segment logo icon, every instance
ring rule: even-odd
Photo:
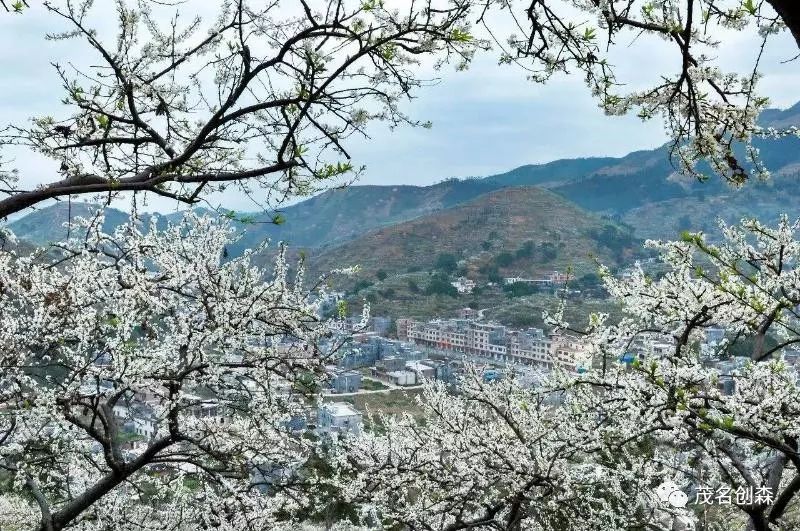
[[[661,502],[666,503],[675,508],[685,508],[688,501],[688,496],[681,490],[677,484],[668,480],[659,485],[654,491]]]

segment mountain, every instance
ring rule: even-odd
[[[101,207],[95,204],[78,201],[73,201],[71,205],[64,200],[45,207],[38,208],[27,215],[8,224],[8,228],[21,240],[34,245],[41,246],[66,239],[69,236],[76,236],[74,227],[68,231],[67,224],[69,220],[74,224],[76,218],[80,217],[90,219],[95,216]],[[111,232],[117,227],[131,220],[129,214],[113,207],[102,207],[104,219],[102,229],[106,232]],[[167,214],[156,214],[157,226],[162,228],[171,222],[179,222],[183,217],[183,212],[175,212]],[[199,208],[194,211],[200,214],[218,215],[217,213],[207,209]]]
[[[595,258],[610,264],[618,263],[638,249],[638,243],[623,227],[584,210],[545,189],[534,187],[510,187],[491,192],[465,203],[387,227],[375,230],[335,247],[311,253],[310,262],[317,272],[350,265],[360,265],[364,277],[370,278],[379,270],[391,274],[434,269],[442,255],[453,255],[463,268],[477,270],[497,263],[500,274],[528,276],[553,270],[565,271],[570,266],[581,272],[593,271]],[[504,253],[511,256],[499,258]]]
[[[775,224],[781,214],[785,213],[792,217],[800,217],[800,190],[797,173],[799,167],[790,174],[777,173],[768,181],[751,183],[740,190],[730,190],[726,193],[712,194],[698,193],[692,196],[665,200],[644,205],[625,212],[621,217],[624,223],[635,228],[635,233],[643,237],[658,239],[675,238],[682,230],[703,231],[713,237],[719,233],[719,220],[731,225],[746,217],[754,217],[768,224]]]
[[[268,237],[276,241],[284,241],[293,246],[312,247],[330,246],[358,237],[366,231],[411,219],[467,201],[498,188],[495,184],[475,179],[464,181],[450,180],[426,187],[404,185],[390,186],[354,186],[330,190],[297,204],[280,210],[285,222],[280,225],[270,224],[273,215],[255,214],[256,224],[246,227],[240,247],[250,247]]]
[[[745,214],[772,215],[800,203],[800,137],[788,137],[777,140],[757,141],[761,156],[775,176],[765,187],[758,183],[750,183],[737,192],[715,176],[703,183],[677,175],[669,159],[669,146],[634,152],[619,158],[603,157],[559,160],[544,164],[522,166],[507,172],[482,178],[452,179],[429,186],[355,186],[330,190],[280,211],[284,224],[272,224],[274,212],[239,215],[255,222],[242,225],[242,239],[232,252],[236,252],[269,238],[302,248],[331,248],[375,230],[411,220],[473,200],[485,194],[508,187],[535,186],[545,188],[587,210],[606,215],[634,226],[638,237],[674,237],[676,227],[691,228],[706,227],[719,215],[727,219],[735,219]],[[66,236],[67,205],[62,202],[37,210],[9,225],[19,237],[40,244]],[[770,109],[761,114],[760,122],[763,126],[783,127],[800,123],[800,103],[784,110]],[[108,209],[106,219],[108,228],[128,218],[118,210]],[[83,208],[80,203],[72,202],[73,215]],[[174,219],[177,215],[162,216],[162,220]]]
[[[78,217],[90,218],[96,212],[97,206],[85,202],[73,201],[71,205],[67,202],[63,201],[33,211],[29,214],[7,225],[18,238],[39,246],[66,239],[68,235],[66,224],[68,220]],[[106,231],[110,231],[128,220],[128,215],[119,210],[112,208],[105,208],[105,219],[102,227]]]

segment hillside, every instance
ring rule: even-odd
[[[69,220],[78,217],[87,218],[93,216],[98,206],[73,200],[72,204],[62,201],[46,207],[35,210],[26,216],[8,224],[8,226],[18,238],[39,246],[66,239],[68,232],[66,224]],[[112,208],[107,208],[104,213],[105,217],[103,229],[109,231],[128,220],[128,215],[119,210]]]
[[[359,264],[367,278],[379,270],[391,273],[433,269],[442,254],[453,254],[472,275],[481,267],[495,261],[500,254],[509,253],[514,258],[505,266],[505,260],[500,261],[499,271],[509,275],[529,275],[555,269],[563,271],[571,265],[578,271],[593,270],[595,257],[607,263],[617,263],[636,250],[637,244],[620,226],[587,212],[544,189],[533,187],[514,187],[494,191],[469,202],[402,223],[370,232],[352,241],[310,255],[314,269],[322,271],[346,265]]]
[[[515,186],[537,186],[545,188],[587,210],[607,215],[635,226],[637,237],[674,237],[676,226],[702,228],[715,219],[721,207],[723,216],[737,218],[747,213],[754,200],[759,215],[772,215],[800,202],[800,189],[797,185],[800,174],[800,137],[757,142],[766,165],[772,170],[781,195],[765,193],[753,182],[737,192],[715,177],[704,183],[677,176],[669,160],[667,146],[632,153],[620,158],[602,157],[559,160],[544,164],[522,166],[507,172],[482,178],[452,179],[429,186],[353,186],[328,191],[299,203],[285,207],[279,212],[284,223],[278,226],[270,222],[276,213],[240,213],[257,222],[242,227],[244,234],[234,253],[269,238],[289,242],[292,246],[310,248],[334,247],[374,230],[411,220],[467,202],[492,191]],[[63,224],[67,218],[67,205],[62,202],[38,210],[9,225],[18,236],[36,244],[56,240],[66,234]],[[800,103],[786,110],[769,109],[762,114],[761,125],[780,127],[800,123]],[[126,219],[124,213],[110,209],[107,215],[107,227]],[[81,210],[81,203],[73,202],[73,215]]]
[[[714,195],[699,193],[692,196],[661,201],[635,208],[623,214],[621,218],[625,223],[635,228],[635,234],[648,238],[661,239],[674,239],[683,230],[703,231],[713,238],[719,234],[719,219],[728,224],[733,224],[745,217],[755,217],[768,224],[774,224],[783,212],[794,218],[800,215],[800,193],[797,173],[789,175],[778,174],[768,181],[751,184],[741,190],[734,190]]]
[[[270,238],[274,241],[284,241],[294,246],[319,247],[335,245],[362,235],[367,231],[416,218],[472,199],[497,188],[494,184],[478,180],[461,181],[450,180],[424,187],[403,185],[391,186],[354,186],[330,190],[297,204],[283,208],[280,212],[285,221],[280,225],[263,223],[245,227],[245,234],[240,244],[242,248],[250,247],[266,238]],[[254,215],[258,222],[270,221],[274,213]]]

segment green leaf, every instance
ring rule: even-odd
[[[457,42],[470,42],[473,38],[467,31],[459,28],[454,28],[451,33],[451,39]]]
[[[756,13],[756,7],[753,0],[745,0],[743,3],[743,8],[751,15],[755,15]]]

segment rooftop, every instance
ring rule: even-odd
[[[332,416],[348,416],[361,415],[361,413],[357,410],[350,404],[345,402],[336,402],[332,403],[323,404],[323,408],[327,410]]]

